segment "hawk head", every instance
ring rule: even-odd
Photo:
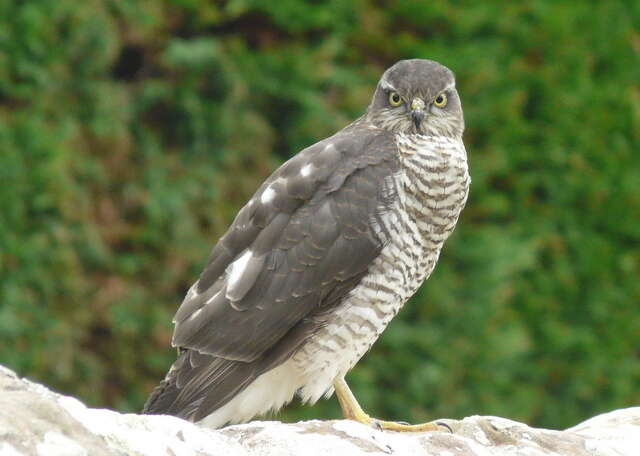
[[[421,59],[401,60],[384,72],[378,84],[371,103],[365,115],[368,120],[380,128],[390,130],[396,133],[433,135],[461,138],[464,128],[464,122],[461,103],[455,87],[455,79],[452,71],[435,61]]]

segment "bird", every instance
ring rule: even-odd
[[[304,149],[283,164],[258,189],[213,248],[203,271],[175,313],[172,345],[178,349],[177,358],[164,378],[149,396],[142,413],[173,415],[212,428],[243,422],[279,409],[297,397],[310,405],[335,393],[345,418],[393,431],[423,431],[440,429],[437,423],[410,424],[373,418],[361,408],[344,377],[365,354],[402,307],[434,270],[444,243],[454,229],[468,196],[470,181],[467,156],[463,140],[464,122],[462,106],[452,70],[435,61],[424,59],[400,60],[382,74],[364,114],[335,134]]]

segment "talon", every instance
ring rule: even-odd
[[[363,411],[356,399],[343,378],[337,378],[334,382],[334,387],[336,395],[342,409],[344,417],[372,427],[378,430],[386,430],[398,432],[424,432],[439,431],[445,428],[453,434],[451,427],[443,422],[433,422],[414,425],[404,422],[398,422],[386,421],[373,418]]]

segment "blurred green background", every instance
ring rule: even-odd
[[[172,315],[202,268],[212,246],[264,178],[290,155],[339,129],[362,113],[383,70],[400,58],[435,58],[455,71],[467,118],[466,142],[473,180],[470,200],[434,274],[348,378],[366,410],[380,417],[413,421],[491,413],[547,427],[566,427],[598,413],[640,402],[640,1],[576,2],[549,0],[523,2],[331,0],[320,1],[96,0],[0,1],[0,363],[96,406],[136,412],[176,356],[170,345]],[[286,420],[340,416],[334,399],[310,407],[292,406],[277,417]]]

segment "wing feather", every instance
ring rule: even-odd
[[[374,130],[344,131],[306,149],[286,163],[263,184],[251,200],[239,213],[227,232],[214,248],[206,267],[197,283],[185,299],[175,317],[173,345],[229,360],[251,362],[264,355],[298,324],[318,310],[340,302],[340,298],[355,286],[384,245],[372,223],[388,205],[390,198],[382,191],[385,178],[398,171],[396,144],[389,134]]]

